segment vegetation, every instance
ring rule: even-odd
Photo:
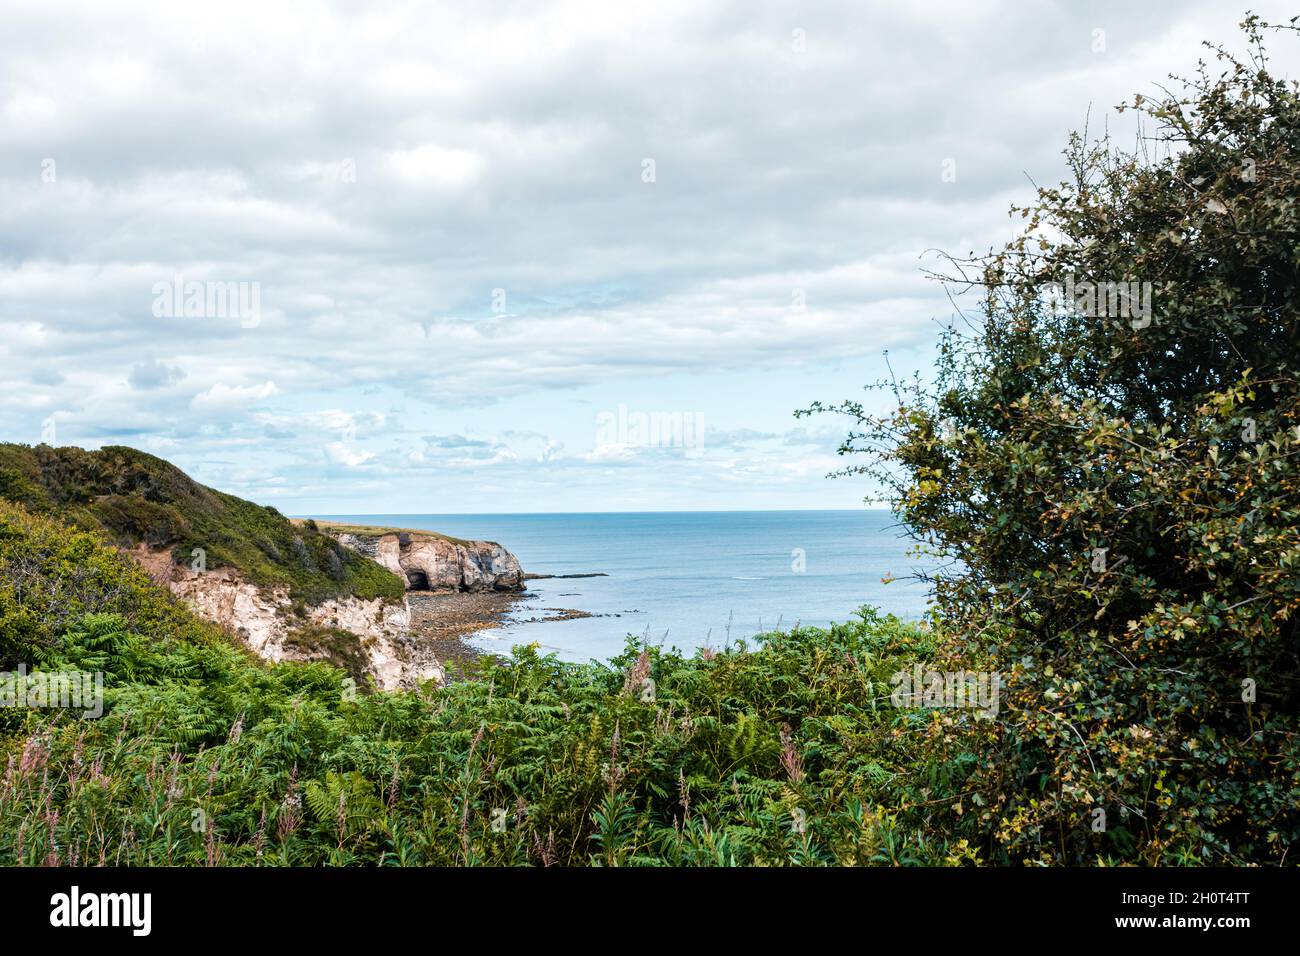
[[[980,796],[990,859],[1074,864],[1112,858],[1149,863],[1280,862],[1300,830],[1300,341],[1300,207],[1300,101],[1296,87],[1269,74],[1257,19],[1244,24],[1253,50],[1247,63],[1218,51],[1221,74],[1204,67],[1183,93],[1133,103],[1157,128],[1139,155],[1075,138],[1069,152],[1073,181],[1040,190],[1021,237],[989,260],[953,263],[951,279],[982,290],[981,321],[946,336],[936,383],[897,386],[895,410],[874,418],[857,402],[842,406],[858,423],[842,451],[870,453],[872,462],[848,469],[876,476],[924,544],[957,561],[937,583],[942,660],[1003,673],[1007,706],[1002,718],[975,728],[981,759],[965,785]],[[954,724],[926,741],[930,760],[971,749],[971,727]]]
[[[936,614],[922,627],[863,611],[849,624],[764,635],[758,644],[685,655],[635,644],[608,664],[568,665],[524,647],[448,687],[356,696],[345,672],[324,663],[267,665],[195,618],[108,544],[195,545],[251,575],[307,591],[388,586],[359,565],[326,566],[318,529],[209,490],[138,451],[1,447],[0,510],[0,664],[105,674],[105,716],[82,720],[75,711],[0,707],[0,862],[31,864],[582,864],[607,865],[1283,863],[1300,829],[1300,384],[1299,259],[1300,95],[1268,72],[1256,19],[1248,20],[1249,63],[1219,52],[1222,74],[1203,72],[1182,93],[1133,104],[1157,124],[1159,150],[1134,155],[1076,138],[1069,153],[1074,180],[1039,192],[1021,237],[990,259],[953,263],[954,277],[983,292],[979,320],[946,336],[934,382],[891,383],[892,409],[875,417],[856,401],[837,406],[856,421],[842,452],[872,457],[845,470],[877,479],[922,543],[953,560],[936,583]],[[897,675],[922,668],[998,675],[1002,699],[993,720],[971,708],[907,706],[895,696]],[[337,634],[304,627],[302,646],[328,647]]]
[[[279,512],[200,485],[168,462],[129,447],[111,446],[93,452],[78,448],[0,444],[0,496],[37,513],[55,514],[81,529],[99,531],[121,547],[169,548],[174,564],[191,565],[201,553],[207,569],[234,568],[255,585],[286,587],[293,598],[310,604],[341,595],[400,600],[405,584],[394,574],[340,545],[331,536],[310,525],[296,526]]]
[[[292,629],[284,638],[285,646],[302,652],[308,659],[325,660],[340,668],[355,681],[357,687],[369,687],[371,682],[368,669],[369,659],[361,639],[357,634],[342,628],[307,622]]]
[[[42,665],[74,624],[89,615],[108,614],[118,618],[130,632],[200,646],[227,642],[218,629],[193,616],[164,589],[154,587],[146,573],[104,543],[99,534],[69,531],[64,524],[30,514],[20,507],[0,501],[0,669],[11,669],[19,664]]]
[[[912,758],[912,747],[939,719],[937,711],[900,710],[889,705],[890,674],[930,655],[931,634],[866,612],[853,624],[770,635],[757,650],[738,647],[688,657],[633,647],[607,665],[570,665],[521,647],[510,660],[487,660],[475,679],[417,692],[353,695],[341,671],[324,664],[266,664],[228,643],[91,534],[68,535],[60,524],[7,507],[0,512],[0,580],[13,583],[17,565],[29,567],[18,590],[7,583],[0,628],[10,638],[5,659],[35,662],[43,671],[98,670],[106,673],[105,714],[81,720],[75,712],[0,707],[0,862],[11,864],[534,864],[663,865],[936,863],[974,858],[974,850],[936,835],[927,822],[938,795],[956,792],[974,757],[927,765]],[[76,580],[89,590],[49,632],[20,628],[28,610],[40,617]]]
[[[468,546],[472,542],[432,531],[389,526],[363,525],[317,519],[291,519],[295,525],[326,529],[330,534],[351,534],[361,536],[381,536],[389,534],[405,535],[415,539],[437,539]]]

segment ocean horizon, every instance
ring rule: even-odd
[[[495,541],[516,554],[525,572],[536,574],[602,574],[606,577],[530,579],[529,598],[515,606],[503,626],[483,630],[465,640],[482,650],[505,653],[514,645],[534,643],[565,660],[606,659],[622,651],[628,636],[689,652],[703,646],[717,647],[773,629],[798,624],[823,627],[849,619],[865,604],[906,619],[918,619],[927,609],[930,588],[910,576],[931,566],[910,552],[913,545],[895,515],[886,509],[846,510],[496,513],[484,514],[319,514],[325,520],[426,530],[461,538]],[[594,616],[565,620],[540,620],[569,608]]]

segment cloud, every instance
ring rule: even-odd
[[[161,363],[155,358],[137,364],[133,366],[128,380],[132,387],[139,390],[147,390],[164,388],[176,383],[185,377],[185,373],[178,367]]]
[[[448,435],[446,436],[426,436],[424,440],[429,448],[434,449],[492,449],[496,443],[480,439],[470,439],[460,435]]]
[[[518,509],[620,500],[620,482],[643,481],[634,499],[741,505],[775,501],[835,450],[833,436],[787,437],[790,408],[807,404],[811,386],[874,378],[881,349],[924,355],[952,304],[921,272],[925,249],[985,249],[1012,234],[1006,207],[1060,177],[1066,133],[1174,72],[1191,72],[1206,37],[1233,43],[1239,10],[1200,0],[1173,9],[1105,0],[1083,6],[940,2],[913,8],[838,0],[800,8],[739,3],[588,4],[279,5],[232,0],[213,9],[128,2],[16,6],[0,35],[0,438],[38,439],[42,419],[57,412],[63,440],[91,443],[125,432],[210,476],[320,506],[340,487],[351,501],[393,494],[418,510],[434,469],[494,475],[491,490],[467,483],[455,493]],[[598,445],[586,410],[624,403],[699,410],[716,429],[697,458]],[[258,322],[227,316],[155,317],[152,289],[179,276],[192,282],[257,283]],[[1295,44],[1274,43],[1278,72],[1295,70]],[[1290,19],[1280,2],[1253,4],[1266,19]],[[722,452],[768,465],[727,471]],[[1107,118],[1117,138],[1131,134],[1128,118]]]
[[[269,380],[260,385],[232,386],[219,382],[192,398],[190,404],[191,410],[203,414],[233,414],[243,411],[256,402],[265,400],[279,394],[279,390],[273,381]]]
[[[448,188],[468,186],[472,184],[482,164],[477,155],[465,150],[440,146],[436,144],[425,144],[412,149],[393,151],[385,157],[399,180],[418,186],[429,185]]]
[[[330,442],[324,445],[325,453],[331,461],[345,466],[349,468],[357,468],[373,460],[375,456],[373,453],[342,442]]]

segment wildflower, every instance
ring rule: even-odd
[[[556,861],[555,835],[553,830],[548,830],[548,838],[545,844],[541,841],[540,835],[534,835],[534,848],[544,868],[549,867]]]
[[[262,859],[265,842],[267,815],[266,807],[263,807],[261,811],[258,828],[255,835],[254,842],[255,855],[258,860]]]
[[[45,731],[39,731],[33,733],[25,742],[19,767],[19,774],[33,773],[44,768],[49,756],[49,738]]]
[[[791,729],[787,724],[783,724],[780,732],[781,748],[780,761],[792,783],[798,784],[804,778],[804,766],[803,757],[796,746]]]
[[[296,763],[291,771],[288,788],[286,795],[282,803],[277,826],[278,833],[281,843],[285,842],[299,827],[302,802],[301,798],[296,791],[296,782],[298,769]]]
[[[642,650],[635,663],[629,671],[626,677],[623,689],[624,693],[635,693],[640,691],[645,687],[645,682],[651,671],[651,664],[649,648]]]
[[[399,765],[395,763],[390,780],[387,796],[387,806],[390,811],[395,809],[399,792]]]
[[[44,865],[48,867],[56,867],[60,865],[60,857],[56,837],[56,832],[60,815],[58,809],[53,809],[47,812],[45,819],[48,836],[48,850]]]

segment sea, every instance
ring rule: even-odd
[[[320,517],[351,523],[429,530],[460,538],[496,541],[514,553],[526,572],[541,574],[604,574],[598,577],[529,580],[530,598],[516,605],[503,625],[468,637],[470,643],[489,652],[507,653],[512,646],[533,643],[567,661],[605,660],[622,652],[628,637],[689,652],[704,646],[721,647],[773,629],[847,621],[865,604],[906,619],[918,619],[927,609],[930,589],[914,575],[933,567],[933,558],[918,556],[894,514],[886,510],[860,510],[414,515],[329,515]],[[594,616],[567,620],[544,620],[567,608],[587,612]]]

